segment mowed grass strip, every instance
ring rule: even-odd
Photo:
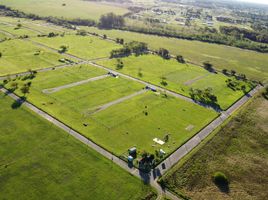
[[[96,2],[76,0],[65,0],[64,2],[60,1],[50,0],[34,0],[30,1],[26,0],[0,0],[0,4],[9,6],[15,9],[29,13],[35,14],[41,16],[53,16],[66,18],[70,19],[75,18],[92,19],[98,21],[101,15],[111,12],[121,15],[125,14],[125,13],[129,12],[127,8],[106,4],[108,3],[104,4]]]
[[[102,199],[106,200],[131,199],[141,199],[152,193],[152,189],[148,186],[144,185],[141,181],[124,171],[113,163],[64,132],[33,113],[23,106],[12,110],[13,100],[1,93],[0,98],[0,178],[0,199],[38,199]]]
[[[41,47],[36,47],[30,42],[18,39],[12,40],[6,41],[1,43],[0,48],[0,52],[2,53],[2,57],[0,59],[0,75],[4,75],[17,73],[26,71],[31,68],[32,70],[50,67],[61,64],[59,60],[64,57]]]
[[[115,30],[106,30],[98,29],[94,27],[80,27],[83,29],[93,32],[101,34],[105,34],[109,37],[116,38],[124,38],[126,42],[133,41],[133,40],[147,43],[151,49],[157,50],[160,48],[165,48],[169,50],[171,54],[178,55],[182,55],[188,60],[201,65],[205,61],[210,61],[216,68],[221,69],[235,70],[239,73],[244,73],[249,77],[257,80],[268,81],[268,69],[267,65],[268,61],[268,53],[260,53],[222,45],[205,43],[206,42],[192,41],[186,40],[173,38],[161,37],[153,35],[149,35],[125,31]]]
[[[217,74],[211,73],[204,69],[200,67],[189,64],[182,64],[178,63],[175,59],[166,60],[156,55],[152,55],[148,55],[138,56],[133,56],[127,57],[122,59],[124,66],[120,71],[121,72],[152,83],[164,87],[161,84],[163,77],[164,77],[167,84],[166,88],[174,91],[189,97],[190,88],[199,89],[204,89],[210,87],[213,89],[213,93],[217,96],[218,102],[222,109],[226,109],[230,106],[241,97],[244,95],[244,92],[240,90],[234,91],[227,87],[226,80],[230,78],[220,73]],[[101,60],[96,62],[100,64],[116,70],[117,63],[117,59],[112,60]],[[246,92],[250,90],[249,84],[239,81],[241,85],[245,84],[246,88]]]
[[[64,45],[68,47],[68,49],[67,53],[69,53],[79,57],[82,58],[86,59],[107,58],[110,56],[110,53],[113,49],[120,48],[120,45],[118,45],[113,42],[101,39],[97,37],[93,36],[86,36],[70,35],[66,35],[63,37],[57,37],[49,38],[45,37],[39,38],[33,38],[34,41],[39,42],[48,46],[56,49],[60,49],[60,46]]]
[[[166,134],[171,133],[171,142],[165,145],[165,150],[170,153],[218,115],[212,110],[204,108],[193,103],[186,102],[172,97],[164,98],[160,95],[153,94],[149,92],[145,93],[111,106],[106,109],[96,113],[101,106],[132,94],[142,90],[144,85],[127,79],[108,77],[104,79],[77,86],[71,88],[67,88],[51,94],[46,94],[42,92],[45,89],[60,86],[79,81],[82,79],[87,79],[86,75],[91,76],[99,76],[103,71],[95,72],[97,68],[90,66],[76,67],[61,69],[37,74],[35,79],[22,81],[24,79],[9,82],[5,87],[10,88],[15,81],[20,85],[15,92],[23,97],[20,88],[28,82],[31,81],[30,93],[26,95],[28,101],[32,103],[78,131],[98,144],[104,147],[117,155],[121,155],[130,147],[135,145],[139,147],[139,150],[147,150],[154,154],[153,141],[154,137],[159,137],[161,140]],[[93,71],[86,72],[86,68]],[[144,112],[149,112],[147,117]]]

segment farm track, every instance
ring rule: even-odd
[[[142,89],[144,90],[141,90],[139,91],[124,97],[120,98],[116,100],[103,105],[99,106],[93,110],[97,110],[94,112],[90,114],[95,114],[108,108],[112,106],[120,103],[130,99],[134,97],[142,94],[146,92],[146,90]]]
[[[77,82],[76,82],[69,84],[53,88],[48,89],[44,89],[42,92],[46,94],[49,94],[60,91],[60,90],[73,87],[77,86],[91,82],[103,79],[108,77],[110,75],[101,75],[103,76],[99,76],[91,78]]]

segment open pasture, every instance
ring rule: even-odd
[[[32,199],[90,199],[117,200],[133,199],[137,200],[142,199],[151,193],[153,200],[155,196],[150,186],[144,185],[142,182],[99,154],[95,151],[85,146],[62,130],[56,127],[33,113],[23,106],[15,109],[13,100],[3,94],[0,94],[0,155],[1,159],[0,164],[1,173],[0,186],[1,190],[0,195],[0,199]]]
[[[30,93],[26,95],[27,99],[34,104],[80,132],[98,144],[104,147],[117,155],[122,155],[129,148],[136,145],[140,151],[145,150],[153,153],[156,148],[164,148],[167,154],[174,150],[217,116],[218,114],[212,110],[204,108],[195,104],[171,97],[166,97],[162,94],[158,94],[148,91],[143,91],[144,85],[127,79],[121,78],[108,77],[51,93],[44,93],[43,90],[60,86],[76,82],[93,77],[99,77],[105,73],[94,66],[81,66],[60,69],[53,71],[38,73],[35,78],[31,80]],[[170,142],[162,147],[154,146],[153,139],[157,137],[163,140],[163,137],[167,134],[171,134]],[[20,90],[21,86],[29,81],[21,79],[16,81],[20,84],[15,92],[23,97],[23,95]],[[117,100],[127,97],[133,94],[138,95],[119,101]],[[13,80],[6,85],[7,89],[11,87]],[[112,104],[106,107],[110,103]]]
[[[0,16],[0,24],[3,24],[15,27],[18,25],[16,24],[20,24],[22,25],[21,29],[25,29],[32,30],[31,34],[28,35],[31,36],[35,36],[39,34],[47,34],[51,32],[57,33],[70,32],[74,32],[73,30],[67,29],[63,27],[54,25],[55,24],[48,23],[44,21],[40,20],[34,20],[23,18],[19,18]]]
[[[145,55],[141,56],[133,56],[122,58],[124,64],[124,68],[120,70],[120,72],[133,76],[160,86],[164,87],[160,82],[164,79],[167,83],[166,88],[182,94],[189,97],[190,88],[197,89],[204,89],[210,86],[213,90],[213,92],[218,98],[218,102],[222,109],[226,109],[234,103],[238,99],[244,95],[244,92],[240,90],[238,91],[234,91],[227,87],[226,80],[231,77],[227,77],[220,73],[217,74],[211,73],[204,69],[200,67],[189,64],[182,64],[178,63],[175,59],[166,60],[158,56],[154,55]],[[98,61],[98,63],[113,69],[116,69],[117,59],[109,60]],[[241,84],[245,84],[245,85],[249,91],[249,85],[240,81]]]
[[[0,31],[2,31],[6,33],[7,35],[8,33],[9,38],[12,37],[16,37],[28,35],[26,36],[37,36],[39,33],[39,31],[31,30],[27,28],[22,26],[19,22],[16,24],[8,24],[4,22],[0,21]],[[18,24],[20,24],[19,26],[21,25],[21,27],[19,27],[18,28]]]
[[[209,61],[218,69],[224,69],[235,70],[239,73],[244,73],[249,77],[257,80],[268,81],[268,69],[267,65],[268,61],[268,54],[255,52],[254,51],[244,50],[237,48],[225,46],[226,45],[211,44],[203,42],[186,40],[173,38],[161,37],[153,35],[149,35],[125,31],[117,30],[106,30],[98,29],[94,27],[80,27],[83,29],[93,32],[101,34],[105,34],[109,37],[114,38],[124,38],[126,42],[135,40],[147,43],[151,49],[157,50],[160,48],[165,48],[169,50],[171,54],[176,55],[182,55],[188,60],[197,64],[201,64],[205,61]]]
[[[26,0],[0,0],[0,4],[8,6],[12,8],[20,10],[24,12],[29,13],[35,14],[41,16],[50,16],[61,17],[69,19],[75,18],[92,19],[97,21],[101,15],[111,12],[113,12],[117,14],[122,15],[128,12],[127,8],[110,5],[112,4],[94,2],[90,1],[76,0],[63,0],[65,1],[57,0],[30,0],[32,1]]]
[[[0,52],[2,53],[2,57],[0,59],[0,75],[4,75],[17,73],[26,71],[30,69],[34,70],[44,68],[51,67],[62,64],[58,61],[64,57],[60,55],[41,47],[37,47],[31,43],[31,42],[19,39],[14,40],[9,40],[1,43],[0,48]]]
[[[48,46],[56,49],[60,49],[60,46],[64,45],[68,47],[68,49],[67,53],[69,53],[82,58],[87,59],[94,59],[101,58],[105,57],[105,58],[109,57],[112,50],[120,47],[120,45],[118,45],[113,42],[101,39],[97,37],[93,36],[89,36],[67,35],[63,36],[65,37],[57,36],[59,37],[49,38],[45,37],[39,38],[33,38],[34,41],[44,44]]]

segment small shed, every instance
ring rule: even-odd
[[[135,155],[137,151],[136,147],[133,147],[128,150],[130,155]]]

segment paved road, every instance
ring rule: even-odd
[[[60,91],[60,90],[73,87],[77,86],[91,82],[103,79],[109,76],[109,75],[106,74],[106,75],[99,76],[91,78],[77,82],[72,83],[57,87],[48,89],[45,89],[41,92],[48,94],[49,94]]]

